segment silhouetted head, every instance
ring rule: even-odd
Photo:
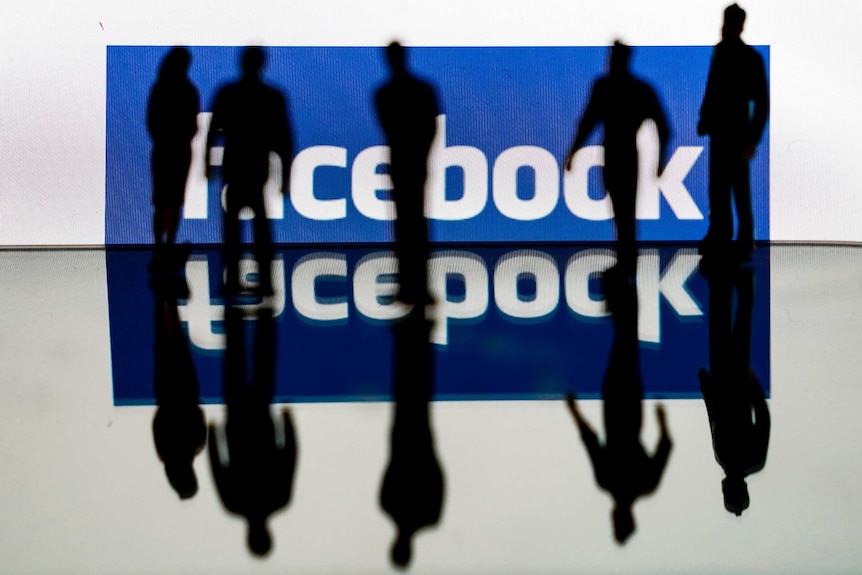
[[[249,46],[243,52],[241,58],[241,64],[243,76],[247,78],[255,78],[259,77],[265,62],[265,54],[263,49],[258,46]]]
[[[247,542],[250,551],[255,555],[259,557],[264,557],[269,553],[272,547],[272,541],[271,536],[267,527],[265,519],[257,520],[253,520],[249,519],[248,523]]]
[[[724,19],[722,29],[722,38],[730,38],[739,37],[743,31],[746,13],[738,4],[734,3],[724,10]]]
[[[619,544],[623,545],[635,530],[635,524],[631,506],[627,505],[618,505],[614,507],[612,514],[612,519],[614,530],[615,539]]]
[[[750,500],[747,485],[742,476],[729,476],[722,480],[722,489],[724,497],[724,506],[727,511],[739,516],[750,506]]]
[[[624,73],[628,71],[630,58],[631,58],[631,47],[617,40],[615,41],[610,50],[610,61],[609,65],[611,73]]]
[[[191,55],[188,49],[184,47],[174,47],[168,53],[162,61],[159,71],[159,79],[164,80],[182,78],[186,76],[191,60]]]
[[[181,499],[188,499],[194,496],[198,490],[198,484],[194,470],[191,461],[180,461],[176,462],[165,462],[165,470],[169,483]]]
[[[400,530],[391,550],[391,559],[393,564],[400,568],[405,568],[409,565],[412,555],[412,534],[404,534]]]
[[[398,42],[393,40],[386,48],[386,59],[393,73],[402,73],[406,71],[406,49]]]

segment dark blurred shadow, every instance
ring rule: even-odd
[[[701,253],[730,250],[733,237],[733,220],[731,202],[731,189],[739,223],[735,250],[736,254],[746,260],[750,259],[754,249],[754,227],[750,183],[750,161],[762,136],[769,113],[768,83],[762,56],[741,40],[746,14],[736,3],[725,8],[722,30],[722,41],[714,48],[697,128],[698,134],[710,136],[709,168],[709,229],[700,246]]]
[[[751,268],[739,266],[732,256],[702,259],[701,271],[709,285],[709,357],[711,373],[702,368],[698,374],[709,419],[715,457],[727,476],[722,481],[725,509],[738,516],[751,505],[745,477],[763,469],[766,461],[771,423],[764,392],[750,366],[752,316],[754,293],[754,272]],[[737,297],[735,320],[733,312],[733,296],[735,290]]]
[[[151,162],[154,214],[153,220],[154,240],[157,246],[174,243],[179,223],[181,209],[184,203],[186,185],[192,156],[191,143],[197,131],[197,116],[200,110],[198,91],[188,77],[188,69],[192,59],[189,51],[183,47],[175,47],[166,55],[161,64],[157,80],[150,93],[147,112],[148,130],[153,142]],[[163,252],[157,248],[149,271],[157,271],[163,266],[160,260]]]
[[[396,524],[397,534],[391,550],[391,560],[395,566],[403,568],[409,565],[412,554],[412,539],[420,529],[435,525],[440,520],[444,495],[444,480],[441,467],[436,456],[430,418],[430,404],[434,388],[434,371],[433,350],[429,338],[431,324],[424,316],[424,308],[417,306],[418,311],[413,311],[396,324],[393,382],[394,412],[390,446],[390,458],[381,489],[380,505]]]
[[[242,75],[240,79],[219,89],[214,101],[209,132],[207,136],[206,159],[207,178],[212,177],[211,158],[212,148],[220,142],[224,147],[221,169],[224,181],[227,185],[224,239],[227,271],[226,290],[229,295],[239,291],[239,263],[242,227],[239,216],[241,210],[246,207],[253,210],[254,250],[259,266],[260,281],[258,289],[262,295],[272,295],[270,270],[264,263],[274,259],[270,225],[265,212],[264,186],[269,176],[270,152],[276,153],[281,161],[281,193],[288,193],[293,144],[286,99],[278,90],[262,82],[262,74],[265,63],[265,53],[261,47],[248,47],[242,52],[241,61]]]
[[[296,440],[290,412],[286,409],[282,411],[283,439],[278,438],[270,407],[275,386],[275,327],[272,309],[259,306],[255,317],[245,320],[242,308],[230,306],[225,312],[226,349],[225,353],[224,392],[227,413],[224,434],[226,441],[220,443],[214,426],[209,427],[209,454],[213,476],[221,501],[228,512],[242,516],[247,522],[247,541],[249,549],[255,556],[265,556],[272,549],[272,539],[267,523],[270,516],[287,505],[291,497],[297,453]],[[255,335],[250,345],[246,341],[247,327],[254,327]],[[247,365],[247,349],[254,349],[250,375]],[[219,450],[227,450],[227,460],[220,458]]]
[[[397,216],[395,223],[395,249],[399,264],[400,289],[397,298],[404,303],[431,303],[432,299],[427,290],[427,262],[429,255],[428,223],[424,213],[428,155],[436,132],[437,101],[434,89],[430,84],[418,78],[408,70],[406,49],[394,41],[386,49],[386,57],[392,76],[376,93],[376,108],[390,151],[391,176]]]
[[[635,530],[633,506],[637,498],[652,493],[658,487],[671,450],[671,443],[662,406],[657,406],[656,413],[660,429],[660,440],[653,456],[647,454],[641,442],[643,388],[641,378],[637,328],[638,305],[636,289],[625,272],[614,270],[604,274],[603,285],[607,302],[613,317],[615,331],[602,390],[605,432],[604,445],[600,442],[596,434],[581,414],[573,395],[569,395],[567,403],[577,425],[593,466],[597,484],[614,498],[612,520],[616,542],[623,544]]]
[[[154,395],[158,407],[152,425],[154,442],[159,458],[163,461],[166,475],[171,486],[183,500],[193,497],[199,488],[193,465],[194,459],[203,448],[206,440],[206,428],[204,414],[199,405],[199,385],[188,341],[178,314],[177,300],[189,298],[188,287],[183,276],[159,276],[150,280],[150,286],[154,299]]]
[[[610,48],[609,73],[596,81],[593,85],[588,104],[578,125],[576,135],[566,159],[566,169],[571,170],[575,153],[582,148],[590,135],[600,123],[604,129],[604,167],[602,172],[605,186],[612,202],[617,238],[617,250],[620,269],[629,274],[634,274],[636,262],[636,231],[635,212],[638,177],[638,152],[636,143],[638,130],[647,119],[652,119],[656,124],[660,144],[658,172],[660,174],[667,160],[668,124],[658,97],[651,86],[631,74],[629,66],[632,48],[618,41]]]

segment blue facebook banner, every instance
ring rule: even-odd
[[[564,159],[595,80],[607,72],[607,47],[410,48],[410,67],[436,87],[440,113],[429,162],[426,205],[434,242],[497,242],[610,241],[614,236],[611,205],[602,185],[603,151],[599,129],[575,157],[572,171],[564,171]],[[286,94],[295,138],[288,197],[279,193],[281,161],[271,156],[271,176],[264,193],[274,241],[281,243],[373,243],[390,241],[394,212],[388,168],[389,152],[375,114],[372,94],[388,77],[382,49],[367,47],[270,47],[263,79]],[[656,90],[670,124],[669,162],[661,177],[655,175],[659,147],[654,123],[647,121],[639,131],[640,169],[637,210],[639,238],[650,241],[685,241],[702,239],[708,224],[708,138],[698,137],[696,127],[710,61],[712,47],[635,47],[631,69]],[[145,124],[148,96],[168,47],[112,46],[107,48],[106,244],[143,244],[152,242],[151,217],[150,141]],[[200,91],[201,105],[179,239],[201,244],[222,242],[224,181],[204,178],[204,148],[214,97],[219,87],[238,78],[239,47],[191,47],[190,78]],[[767,129],[750,168],[756,239],[769,240],[769,138]],[[768,69],[769,47],[756,47]]]
[[[551,399],[572,390],[585,398],[599,398],[615,330],[600,288],[600,274],[616,262],[614,251],[604,246],[568,247],[537,245],[525,248],[464,246],[431,252],[429,285],[437,300],[430,338],[433,343],[437,400]],[[393,299],[397,263],[391,250],[343,247],[279,250],[272,264],[274,296],[240,302],[250,337],[259,321],[256,311],[264,305],[272,311],[276,336],[275,402],[377,401],[391,398],[394,324],[408,309]],[[197,378],[202,403],[222,402],[225,338],[225,310],[222,292],[224,265],[219,250],[195,250],[184,266],[190,294],[168,305],[174,322],[169,319],[148,283],[149,251],[112,250],[107,253],[107,266],[114,395],[116,405],[153,404],[155,377]],[[730,299],[716,300],[717,291],[699,270],[700,257],[694,249],[667,247],[641,248],[637,261],[638,329],[641,369],[645,398],[699,398],[698,370],[710,366],[710,322],[717,326],[737,324],[733,333],[748,334],[743,313],[730,318],[733,297],[742,308],[743,288],[721,290]],[[769,396],[770,370],[769,251],[758,249],[748,278],[755,291],[749,341],[735,341],[725,349],[750,350],[750,368]],[[248,253],[242,263],[244,281],[254,283],[255,262]],[[726,317],[710,316],[710,301],[726,301],[720,308]]]

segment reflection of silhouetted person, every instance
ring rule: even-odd
[[[187,74],[191,59],[189,51],[182,47],[174,47],[162,61],[157,81],[153,87],[149,99],[147,115],[148,130],[153,142],[151,165],[153,181],[153,203],[155,210],[153,225],[156,244],[174,243],[179,223],[180,209],[184,203],[185,189],[191,161],[191,142],[197,130],[197,116],[200,108],[198,91],[189,79]]]
[[[406,303],[427,303],[431,301],[427,291],[428,227],[424,212],[424,189],[428,171],[427,164],[429,151],[436,132],[437,100],[432,86],[409,73],[406,63],[406,51],[400,44],[394,42],[386,48],[386,55],[392,74],[391,79],[379,89],[376,95],[376,107],[391,155],[391,175],[396,213],[395,229],[396,253],[399,262],[400,288],[398,299]]]
[[[750,367],[751,324],[754,293],[753,286],[753,271],[733,264],[726,260],[713,263],[709,268],[701,268],[709,283],[709,351],[711,374],[701,368],[699,377],[711,428],[715,458],[725,471],[726,477],[722,482],[725,508],[739,516],[749,505],[750,501],[745,477],[763,469],[766,460],[770,431],[770,416],[763,391]],[[732,313],[734,287],[738,296],[735,322]]]
[[[615,334],[602,389],[605,431],[605,444],[601,445],[596,434],[581,414],[573,397],[569,395],[568,404],[592,463],[597,484],[613,497],[615,504],[612,514],[615,537],[619,543],[624,543],[635,529],[632,507],[638,497],[652,493],[658,486],[669,456],[671,444],[662,407],[658,406],[656,412],[661,434],[656,452],[651,456],[647,455],[640,440],[642,417],[642,387],[639,360],[637,330],[637,297],[634,288],[627,283],[619,270],[605,275],[605,289],[615,325]]]
[[[418,308],[395,326],[395,347],[393,389],[395,405],[390,448],[390,461],[385,473],[380,499],[381,507],[395,522],[398,532],[391,551],[391,559],[396,566],[404,567],[409,564],[412,553],[412,538],[418,530],[436,524],[440,518],[444,493],[443,474],[435,453],[433,436],[431,428],[429,403],[433,395],[434,375],[432,348],[429,339],[430,324],[425,320],[423,308]]]
[[[733,224],[730,195],[732,188],[739,224],[737,241],[740,254],[749,258],[754,247],[754,228],[750,187],[749,163],[761,138],[767,120],[769,104],[767,81],[763,59],[753,48],[745,44],[740,37],[744,27],[745,13],[736,3],[725,8],[721,42],[714,49],[698,125],[698,134],[710,136],[710,178],[709,183],[710,223],[708,232],[701,245],[702,252],[717,246],[729,244],[733,237]]]
[[[193,497],[199,485],[193,468],[194,457],[203,449],[206,439],[206,426],[203,412],[199,406],[199,387],[188,342],[179,317],[177,306],[177,297],[187,297],[185,280],[172,277],[162,277],[152,280],[151,285],[155,300],[154,321],[155,334],[154,351],[154,393],[158,407],[153,422],[153,434],[156,450],[164,465],[168,481],[182,499]]]
[[[591,132],[601,123],[604,128],[604,160],[603,179],[612,203],[617,234],[617,248],[620,267],[628,273],[634,273],[636,254],[636,238],[635,211],[638,176],[638,153],[636,144],[637,132],[645,120],[652,119],[657,127],[660,147],[658,172],[662,171],[665,160],[669,128],[657,95],[649,85],[633,76],[629,71],[630,47],[616,41],[610,51],[609,74],[599,79],[593,86],[588,105],[578,125],[576,136],[566,158],[566,169],[571,170],[574,155],[585,143]]]
[[[224,507],[230,512],[243,516],[248,524],[248,548],[258,556],[266,555],[271,548],[271,537],[267,524],[269,516],[287,505],[291,496],[297,449],[290,411],[283,410],[284,444],[279,445],[270,411],[274,390],[275,358],[275,337],[272,311],[267,308],[260,308],[256,321],[255,353],[252,378],[249,383],[245,358],[246,348],[242,311],[232,306],[226,310],[225,395],[227,418],[225,428],[228,456],[228,462],[223,463],[219,457],[215,429],[212,425],[209,430],[209,453],[214,480]]]
[[[260,267],[260,290],[265,294],[271,293],[270,270],[263,264],[272,260],[272,243],[270,226],[265,213],[263,189],[269,174],[269,155],[272,151],[280,157],[282,166],[281,192],[286,192],[292,156],[292,138],[285,97],[275,89],[262,82],[261,75],[265,60],[264,51],[258,47],[248,47],[242,53],[242,79],[221,88],[216,95],[207,142],[206,164],[209,177],[211,150],[219,136],[223,137],[224,149],[222,172],[226,185],[225,245],[227,260],[227,292],[236,292],[239,288],[239,263],[241,232],[239,213],[246,206],[254,212],[254,251]]]

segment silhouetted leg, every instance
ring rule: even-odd
[[[710,144],[710,151],[709,164],[710,168],[709,183],[709,216],[710,222],[707,237],[710,241],[718,243],[727,243],[733,238],[733,225],[731,207],[731,173],[730,158],[732,146],[713,137]]]
[[[243,399],[246,385],[245,346],[243,311],[234,307],[227,307],[225,311],[225,331],[226,345],[224,359],[224,398],[229,414],[245,403]]]
[[[178,232],[180,208],[175,206],[173,206],[164,209],[164,231],[166,234],[166,240],[167,244],[171,245],[175,243],[177,231]]]
[[[400,286],[398,298],[405,303],[414,303],[425,302],[429,299],[427,291],[427,261],[429,257],[428,227],[424,212],[424,171],[417,168],[407,176],[393,175],[395,186],[393,193],[396,202],[395,241],[395,250],[399,263],[399,280]]]
[[[249,205],[255,214],[253,221],[254,235],[254,249],[255,257],[258,263],[258,272],[260,280],[260,288],[262,292],[271,293],[272,289],[271,276],[271,265],[273,257],[273,250],[271,228],[265,210],[263,195],[263,183],[259,186],[255,185]]]
[[[276,352],[275,329],[272,309],[267,308],[261,308],[258,313],[256,328],[254,378],[256,391],[262,404],[271,404],[274,394],[275,382],[275,364]]]
[[[740,373],[747,370],[750,366],[751,329],[754,293],[754,274],[753,270],[743,268],[737,272],[736,282],[737,298],[737,307],[733,329],[734,356],[738,364]]]
[[[617,162],[607,165],[604,172],[605,183],[612,202],[617,239],[617,252],[620,269],[629,274],[634,273],[636,266],[637,253],[636,238],[636,219],[637,159],[630,161]]]
[[[739,226],[737,235],[737,239],[741,248],[747,249],[752,246],[754,237],[754,229],[750,185],[750,163],[742,157],[742,152],[740,148],[738,157],[734,158],[732,165],[731,180],[733,188],[733,194],[737,212]]]
[[[236,293],[239,289],[239,267],[241,232],[241,223],[239,219],[239,211],[243,206],[239,197],[241,190],[234,184],[228,184],[226,199],[226,210],[224,224],[224,246],[226,273],[226,289],[228,293]]]

